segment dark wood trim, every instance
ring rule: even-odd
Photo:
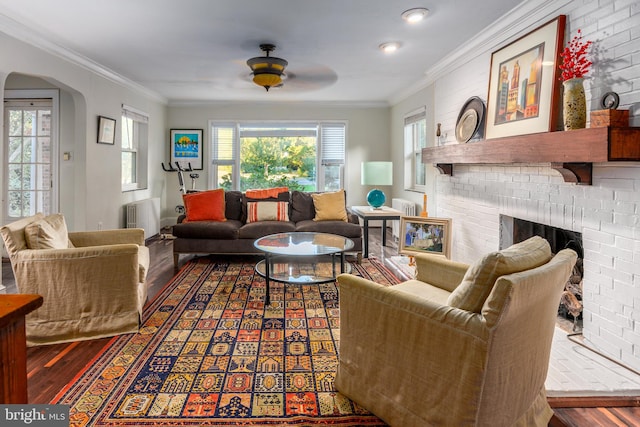
[[[617,128],[613,127],[600,127],[558,132],[549,132],[498,138],[472,143],[423,148],[422,153],[422,161],[427,164],[432,163],[444,174],[452,175],[454,164],[515,164],[549,163],[560,172],[567,182],[590,185],[592,181],[591,176],[591,163],[626,161],[640,161],[640,127]]]
[[[592,163],[558,163],[552,162],[551,167],[560,173],[563,177],[565,182],[587,185],[592,185]]]
[[[640,407],[640,396],[589,396],[585,397],[547,397],[549,405],[553,408],[574,408],[578,407],[583,408],[612,407]]]

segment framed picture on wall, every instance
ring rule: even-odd
[[[170,161],[172,165],[178,164],[185,169],[203,170],[203,129],[170,129]]]
[[[113,145],[115,142],[115,133],[116,121],[117,120],[102,116],[98,116],[98,132],[97,143],[104,144],[108,144]]]
[[[564,31],[566,23],[566,15],[561,15],[556,18],[497,51],[492,53],[487,107],[485,137],[487,139],[517,135],[553,131],[557,129],[559,116],[560,92],[560,55],[564,41]]]
[[[451,226],[452,220],[448,218],[418,217],[406,217],[402,216],[400,223],[400,240],[399,251],[401,254],[412,255],[423,253],[442,255],[449,259],[451,252]]]

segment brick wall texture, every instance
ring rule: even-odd
[[[454,176],[438,175],[436,179],[436,216],[453,218],[453,259],[470,263],[485,253],[499,248],[501,215],[521,218],[582,233],[585,253],[584,300],[584,336],[596,348],[635,369],[640,369],[640,162],[594,164],[593,185],[585,186],[565,183],[560,175],[546,164],[509,165],[455,166]],[[585,83],[588,110],[600,110],[600,99],[605,92],[614,91],[620,95],[620,109],[630,109],[631,126],[640,126],[640,3],[636,0],[580,0],[560,2],[543,23],[560,14],[567,15],[566,41],[573,37],[580,28],[585,40],[593,40],[593,69]],[[435,82],[434,115],[447,134],[442,144],[454,143],[453,130],[460,107],[468,97],[487,93],[491,52],[502,46],[493,46],[471,59],[465,66],[450,70]],[[530,31],[534,28],[522,28],[522,35]]]

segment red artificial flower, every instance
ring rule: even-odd
[[[574,78],[583,78],[587,74],[592,63],[591,61],[587,60],[587,51],[592,44],[592,41],[588,41],[584,42],[582,39],[582,34],[580,29],[578,29],[577,34],[564,49],[561,55],[563,63],[558,66],[562,71],[561,78],[564,81]]]

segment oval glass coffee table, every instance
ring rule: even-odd
[[[336,264],[336,258],[339,258],[339,273],[350,272],[351,266],[345,262],[345,253],[354,247],[354,243],[351,239],[341,236],[327,233],[305,232],[290,232],[269,235],[258,239],[254,242],[254,246],[265,254],[265,259],[256,264],[255,271],[266,279],[266,287],[265,304],[270,305],[270,280],[291,284],[319,284],[334,281],[337,275]]]

